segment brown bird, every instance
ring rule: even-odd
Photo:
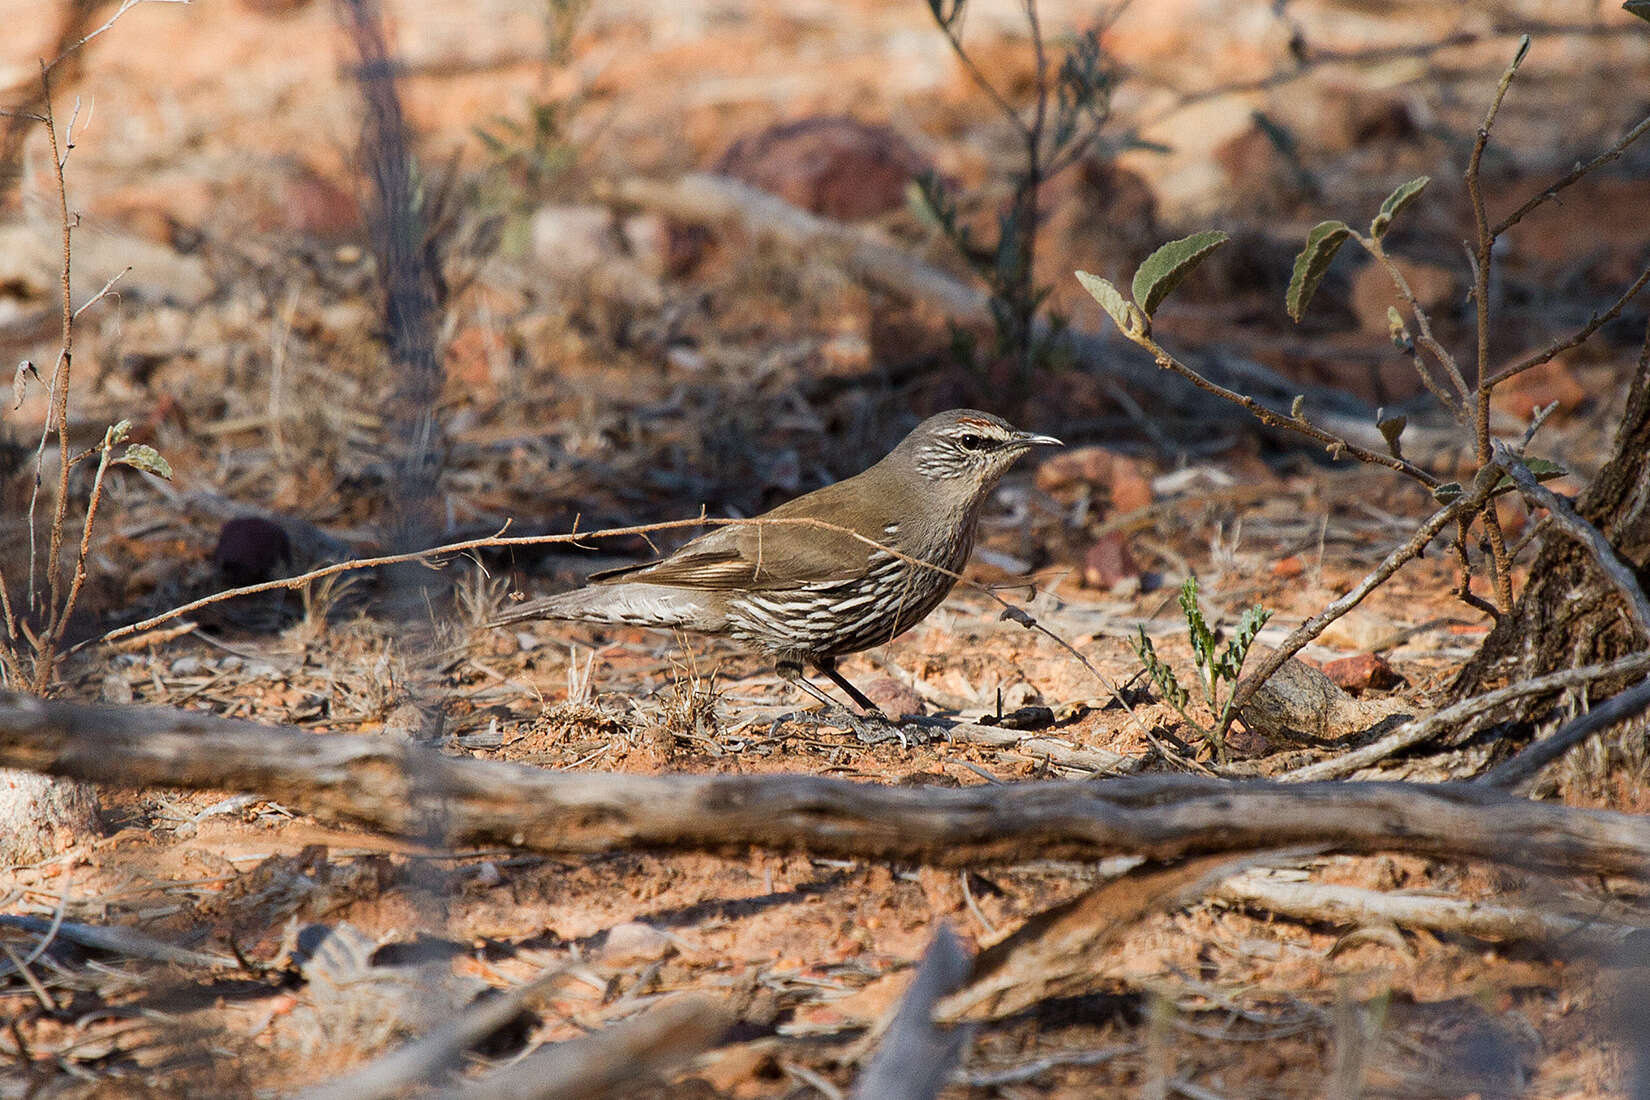
[[[972,549],[981,507],[995,484],[1019,457],[1035,446],[1062,446],[1056,438],[1019,431],[991,413],[954,409],[926,419],[882,460],[856,476],[805,494],[743,524],[716,528],[656,561],[594,573],[586,587],[526,603],[492,621],[496,627],[540,618],[670,628],[727,636],[775,659],[778,674],[838,711],[837,704],[803,677],[803,666],[812,663],[872,716],[881,711],[834,667],[837,657],[886,643],[926,617],[951,590]]]

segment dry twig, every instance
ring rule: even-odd
[[[1588,947],[1619,944],[1639,928],[1610,921],[1596,921],[1533,909],[1447,897],[1391,893],[1338,885],[1294,881],[1263,871],[1246,871],[1225,880],[1212,891],[1212,897],[1237,904],[1257,907],[1290,919],[1335,925],[1391,924],[1494,941],[1556,942],[1565,941]]]
[[[1284,781],[1311,782],[1342,778],[1446,732],[1460,729],[1477,717],[1520,699],[1588,685],[1619,676],[1639,674],[1650,670],[1650,653],[1633,654],[1615,661],[1556,672],[1522,681],[1463,701],[1403,726],[1374,742],[1331,758],[1300,768],[1281,777]]]
[[[579,1038],[545,1047],[480,1080],[437,1094],[444,1100],[593,1100],[618,1095],[621,1088],[669,1071],[717,1043],[733,1019],[724,1005],[704,995],[677,996],[637,1017]]]

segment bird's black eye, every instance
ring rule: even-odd
[[[978,434],[968,433],[958,437],[958,444],[966,450],[984,450],[988,442]]]

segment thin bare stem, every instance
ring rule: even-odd
[[[1491,460],[1489,360],[1490,319],[1489,288],[1495,236],[1488,225],[1481,183],[1481,163],[1494,121],[1512,81],[1530,46],[1529,36],[1524,35],[1514,58],[1502,75],[1484,119],[1478,130],[1465,174],[1465,181],[1473,211],[1476,234],[1476,249],[1474,253],[1474,300],[1476,316],[1476,371],[1478,382],[1474,411],[1477,460],[1482,467]],[[1492,566],[1498,605],[1505,611],[1511,609],[1513,601],[1511,567],[1499,521],[1492,508],[1485,509],[1482,519],[1492,553]]]
[[[1288,429],[1324,444],[1335,458],[1345,453],[1367,464],[1384,466],[1411,478],[1432,489],[1440,484],[1439,478],[1403,458],[1366,449],[1311,423],[1304,418],[1278,413],[1261,404],[1251,397],[1223,387],[1182,363],[1147,334],[1124,334],[1153,354],[1158,366],[1183,376],[1200,388],[1244,409],[1268,426]]]
[[[48,556],[45,566],[49,602],[54,616],[59,603],[62,569],[60,557],[69,496],[68,431],[67,409],[72,366],[74,314],[71,289],[71,240],[73,223],[69,214],[64,166],[67,150],[61,149],[51,99],[47,69],[42,65],[42,90],[45,103],[45,122],[52,152],[60,218],[62,258],[61,277],[61,340],[59,357],[53,373],[52,398],[49,417],[56,429],[60,460],[57,493],[51,521]]]
[[[1578,162],[1569,172],[1529,199],[1490,230],[1491,237],[1498,237],[1520,221],[1533,210],[1556,197],[1558,193],[1598,168],[1619,158],[1628,147],[1650,130],[1650,117],[1646,117],[1633,127],[1614,145],[1590,161],[1584,163]]]
[[[1421,307],[1403,271],[1386,253],[1382,239],[1355,234],[1357,240],[1387,272],[1400,296],[1416,321],[1419,335],[1417,343],[1431,353],[1447,373],[1459,397],[1453,400],[1422,366],[1420,355],[1415,356],[1417,371],[1423,382],[1458,420],[1465,423],[1467,403],[1471,400],[1471,392],[1454,357],[1437,339],[1432,330],[1428,313]]]
[[[1629,566],[1623,562],[1604,535],[1577,513],[1571,504],[1540,483],[1530,468],[1503,443],[1496,441],[1496,463],[1503,467],[1525,497],[1548,511],[1554,523],[1587,549],[1605,575],[1621,594],[1625,605],[1640,635],[1650,639],[1650,601]]]
[[[1460,563],[1460,579],[1452,594],[1464,603],[1496,620],[1500,619],[1502,613],[1500,608],[1472,592],[1470,587],[1472,576],[1468,547],[1469,529],[1472,518],[1464,516],[1457,519],[1457,534],[1451,545]]]
[[[1646,268],[1603,314],[1592,314],[1588,322],[1567,337],[1555,341],[1543,349],[1490,375],[1483,388],[1490,389],[1520,373],[1547,363],[1563,352],[1580,345],[1592,336],[1600,327],[1619,316],[1623,310],[1650,282],[1650,266]]]
[[[86,563],[89,552],[96,514],[100,505],[106,474],[113,456],[113,444],[107,438],[102,448],[89,499],[74,571],[69,590],[60,609],[56,612],[44,639],[46,646],[37,659],[36,690],[44,690],[48,685],[55,661],[55,651],[62,638],[77,602],[87,574]]]

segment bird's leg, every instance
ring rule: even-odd
[[[779,661],[776,670],[781,679],[800,689],[820,702],[829,710],[842,710],[841,706],[803,676],[803,667],[800,662]]]
[[[835,658],[826,657],[815,662],[817,668],[836,684],[840,688],[864,711],[881,716],[881,708],[860,691],[844,676],[837,670]]]
[[[802,666],[799,662],[781,661],[775,666],[779,676],[823,703],[826,709],[822,717],[831,724],[845,727],[853,732],[861,741],[871,744],[897,739],[908,748],[909,742],[904,730],[887,719],[880,709],[835,670],[833,661],[827,659],[815,664],[848,693],[867,713],[855,714],[832,699],[803,676]]]

